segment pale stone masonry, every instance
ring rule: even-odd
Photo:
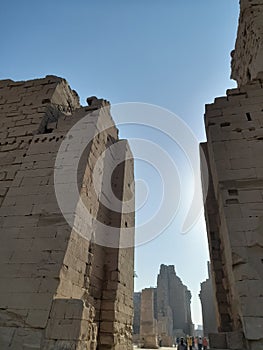
[[[141,302],[140,325],[140,342],[143,348],[154,349],[159,348],[158,341],[158,336],[157,321],[155,317],[154,303],[154,299],[155,289],[153,288],[147,288],[142,290],[141,297]]]
[[[206,155],[210,175],[208,194],[205,205],[205,212],[211,260],[212,274],[217,304],[217,314],[219,325],[219,334],[210,334],[210,344],[212,348],[262,350],[263,346],[263,205],[263,54],[263,0],[240,0],[241,10],[235,51],[232,55],[232,77],[238,81],[238,88],[227,91],[226,96],[215,99],[214,103],[206,106],[205,121],[207,141],[202,147]]]
[[[134,268],[133,247],[119,249],[118,244],[122,239],[122,230],[127,227],[134,228],[134,207],[129,214],[122,211],[122,203],[133,198],[134,191],[132,154],[126,141],[118,139],[118,131],[112,122],[107,101],[94,98],[88,99],[89,106],[81,107],[77,93],[72,91],[64,79],[48,75],[46,78],[20,82],[9,80],[0,81],[0,116],[1,120],[0,147],[0,224],[1,228],[0,243],[0,349],[21,350],[37,349],[46,350],[75,349],[104,350],[108,349],[115,350],[132,349],[133,287],[133,274]],[[75,170],[68,167],[66,155],[64,161],[64,175],[57,179],[69,203],[82,200],[94,220],[84,220],[83,226],[90,235],[89,239],[70,227],[60,210],[55,193],[54,180],[54,170],[57,153],[62,142],[67,145],[65,152],[73,153],[79,142],[86,146],[77,169],[78,178],[79,196],[75,200],[72,189],[74,184],[69,183],[69,173]],[[107,192],[104,183],[104,174],[107,174],[114,158],[123,160],[113,172],[111,179],[114,194],[120,199],[118,212],[103,205],[95,190],[95,185],[99,187],[100,196],[105,196]],[[84,138],[75,143],[71,142],[72,135],[66,136],[67,132],[86,115],[88,119],[86,124],[87,134],[94,134],[88,145],[84,130]],[[115,244],[112,248],[97,244],[96,240],[98,235],[109,239],[106,232],[98,232],[96,222],[102,222],[108,227],[116,227]],[[118,145],[118,152],[106,153],[101,162],[96,161],[110,145]],[[98,178],[91,177],[96,163],[99,165]],[[68,215],[77,216],[76,207],[69,206]],[[97,134],[96,130],[103,129],[104,122],[113,126]]]
[[[204,336],[208,337],[210,333],[217,333],[218,331],[216,306],[215,295],[211,276],[211,272],[210,263],[208,263],[208,279],[205,281],[201,283],[201,288],[199,296],[201,301],[202,310],[203,328],[203,332]]]
[[[216,99],[214,104],[206,105],[206,118],[207,145],[203,145],[209,161],[210,173],[210,185],[206,207],[206,216],[211,258],[219,316],[219,330],[223,332],[230,332],[239,331],[244,334],[244,346],[252,350],[263,350],[263,264],[262,260],[263,252],[262,222],[263,214],[263,163],[262,159],[263,149],[263,79],[259,78],[237,89],[229,90],[226,97]]]

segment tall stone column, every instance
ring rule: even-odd
[[[159,348],[158,344],[158,340],[157,321],[154,317],[154,288],[147,288],[142,290],[141,299],[141,309],[140,332],[140,340],[143,348],[155,349]]]

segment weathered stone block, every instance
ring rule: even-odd
[[[227,346],[226,333],[213,333],[209,334],[209,343],[211,348],[218,349],[227,349]]]
[[[242,332],[238,331],[234,332],[230,332],[226,333],[226,340],[227,346],[229,349],[238,350],[244,349],[244,335]]]
[[[259,344],[261,341],[262,343],[263,335],[263,318],[261,317],[257,317],[251,316],[253,317],[244,317],[243,319],[245,335],[248,340],[260,340]]]

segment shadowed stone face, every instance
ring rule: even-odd
[[[206,337],[211,333],[217,333],[218,329],[217,321],[216,316],[215,295],[214,294],[212,278],[210,271],[210,265],[208,262],[208,269],[209,277],[205,282],[201,283],[200,299],[201,301],[202,306],[203,326],[203,332]]]

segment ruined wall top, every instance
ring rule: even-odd
[[[22,106],[45,106],[49,104],[60,106],[61,111],[65,113],[71,112],[75,109],[80,107],[79,97],[76,91],[72,90],[65,79],[51,75],[47,75],[45,78],[35,79],[24,81],[15,81],[8,79],[0,81],[0,93],[2,102],[6,104],[14,104]]]
[[[171,274],[175,274],[175,269],[174,265],[167,265],[161,264],[160,269],[160,274],[166,274],[164,273]]]
[[[8,79],[0,80],[0,96],[1,104],[14,105],[22,107],[36,108],[36,106],[41,107],[46,107],[47,105],[51,105],[57,108],[61,112],[65,114],[70,114],[75,110],[81,107],[79,97],[76,91],[71,88],[67,81],[63,78],[52,75],[48,75],[43,78],[24,81],[15,81]],[[106,100],[97,98],[95,95],[87,98],[87,102],[88,106],[84,106],[88,112],[102,107],[110,106],[110,103]]]
[[[240,0],[240,13],[238,30],[235,48],[231,55],[232,57],[232,69],[231,78],[237,81],[238,85],[241,86],[258,77],[258,73],[263,72],[263,0]]]
[[[52,132],[48,125],[51,123],[56,123],[58,119],[67,117],[71,118],[76,111],[89,112],[105,107],[105,110],[109,111],[110,107],[110,103],[106,100],[92,96],[87,98],[87,105],[82,108],[79,97],[76,91],[71,88],[65,79],[52,75],[48,75],[43,78],[24,81],[14,81],[10,79],[0,80],[0,118],[2,122],[2,129],[6,127],[12,129],[11,135],[20,133],[30,135]],[[20,120],[24,115],[28,120],[26,124]],[[5,123],[2,118],[6,119]],[[22,126],[27,125],[27,128]],[[28,123],[31,124],[29,128]],[[107,115],[110,115],[107,111]]]

